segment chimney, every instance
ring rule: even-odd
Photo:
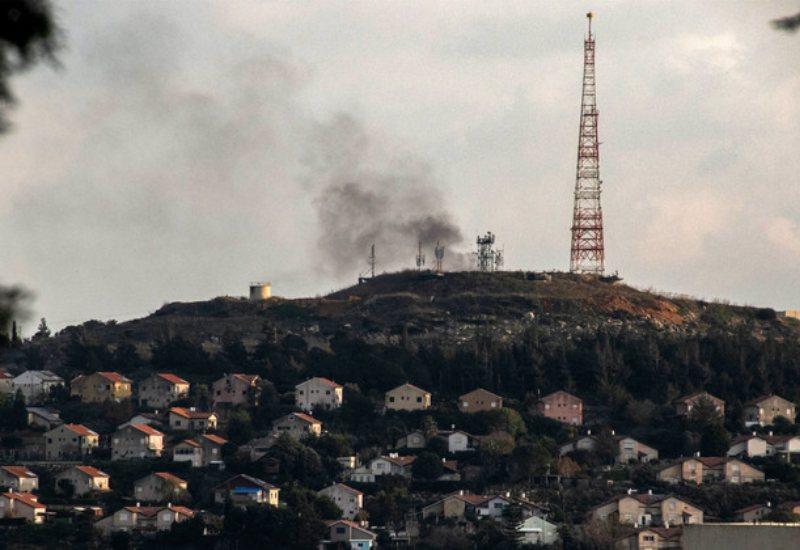
[[[587,435],[591,435],[591,429],[587,429]]]
[[[770,430],[768,433],[768,434],[771,438],[773,435],[773,431]]]
[[[612,430],[611,433],[612,437],[613,436],[617,435],[615,434],[615,430]]]
[[[633,489],[629,488],[627,491],[628,496],[629,495],[633,494]]]
[[[648,489],[648,495],[652,495],[653,494],[652,489]]]
[[[757,435],[756,431],[753,431],[752,434],[752,436],[756,436]]]
[[[511,495],[510,491],[506,491],[505,493],[505,497],[510,499]]]
[[[451,424],[451,431],[454,431],[455,429],[455,424]]]

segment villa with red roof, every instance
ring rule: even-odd
[[[56,492],[60,493],[64,493],[68,491],[67,486],[71,485],[74,496],[83,496],[92,493],[110,491],[110,476],[104,472],[92,466],[79,465],[68,468],[55,476],[55,484]]]
[[[44,433],[45,445],[45,452],[47,460],[61,460],[75,458],[81,458],[91,454],[95,448],[99,446],[99,434],[80,424],[64,424]]]
[[[147,424],[136,423],[127,425],[113,433],[111,445],[112,449],[112,460],[140,459],[145,458],[157,458],[162,455],[164,447],[164,434]]]
[[[322,422],[307,414],[300,412],[293,412],[274,421],[272,429],[275,436],[279,436],[284,433],[297,440],[309,435],[313,436],[317,436],[321,435],[322,427]]]
[[[108,536],[115,532],[142,532],[165,531],[171,529],[172,525],[193,518],[196,512],[186,507],[170,504],[166,506],[140,506],[137,502],[137,506],[125,506],[113,514],[96,522],[94,526]]]
[[[363,550],[372,549],[377,538],[377,534],[367,529],[355,522],[345,519],[326,522],[327,532],[326,538],[320,541],[318,549],[322,550],[346,548]]]
[[[38,502],[38,497],[31,493],[10,491],[5,493],[0,494],[0,518],[22,518],[29,522],[39,524],[44,522],[46,513],[46,506]]]
[[[38,476],[33,472],[24,466],[19,466],[10,465],[6,466],[0,466],[0,487],[11,489],[15,491],[28,492],[33,491],[38,489]]]
[[[136,501],[149,502],[181,502],[189,499],[188,486],[187,481],[169,472],[154,472],[134,482],[133,496]]]
[[[210,434],[204,434],[196,438],[184,440],[176,445],[173,450],[173,462],[190,462],[193,467],[206,467],[215,463],[221,463],[222,459],[222,447],[228,442],[224,438]]]
[[[165,408],[177,401],[188,397],[190,386],[189,382],[171,373],[156,373],[142,381],[138,386],[138,400],[141,407],[156,409],[160,409]]]
[[[342,483],[335,483],[318,491],[319,495],[328,496],[342,511],[342,518],[353,520],[363,507],[363,500],[364,494],[360,491]]]
[[[215,430],[217,427],[218,418],[216,413],[207,411],[199,411],[194,408],[172,407],[169,412],[169,426],[174,430],[183,431],[202,432],[210,430]]]
[[[98,403],[108,401],[119,401],[130,398],[132,394],[132,381],[129,379],[115,372],[97,372],[87,375],[80,375],[71,381],[70,388],[70,395],[80,397],[80,400],[85,403]]]
[[[257,405],[259,396],[261,378],[257,375],[234,373],[235,374],[226,375],[214,382],[212,386],[212,397],[214,407],[223,406],[250,405]]]
[[[337,408],[341,406],[343,401],[343,386],[333,381],[323,377],[314,377],[303,382],[295,386],[295,402],[298,408],[307,412],[313,412],[314,408],[318,407],[328,410]]]

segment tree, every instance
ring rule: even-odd
[[[59,480],[57,484],[58,492],[63,495],[67,498],[72,498],[75,492],[75,488],[71,480],[63,478]]]
[[[243,444],[253,438],[253,430],[251,418],[247,411],[241,410],[235,410],[230,416],[228,422],[228,429],[227,434],[230,441],[237,445]]]
[[[726,456],[728,450],[730,445],[730,436],[720,422],[708,424],[701,433],[700,449],[702,456]]]
[[[28,423],[28,415],[24,397],[21,390],[17,390],[16,394],[15,394],[10,413],[9,426],[13,429],[17,429],[21,430],[26,428]]]
[[[32,336],[32,340],[35,341],[47,338],[51,336],[51,332],[44,317],[42,317],[38,326],[36,333]]]
[[[426,451],[419,454],[412,464],[412,472],[414,477],[425,480],[434,480],[441,476],[443,471],[443,465],[441,457],[429,451]]]
[[[59,32],[54,19],[51,5],[48,0],[6,0],[0,4],[0,131],[7,130],[8,124],[5,111],[15,100],[9,82],[11,75],[28,69],[43,59],[55,62],[55,53],[59,46]]]

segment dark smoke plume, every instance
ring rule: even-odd
[[[463,242],[463,236],[446,209],[429,167],[417,159],[387,155],[373,139],[368,138],[362,126],[350,116],[342,115],[329,124],[321,127],[314,162],[315,172],[322,184],[315,201],[320,227],[319,247],[324,266],[338,276],[351,275],[356,271],[363,271],[370,246],[375,243],[380,271],[412,266],[420,240],[429,262],[433,263],[433,247],[437,241],[446,247],[445,265],[450,269],[465,269],[463,256],[452,249]]]

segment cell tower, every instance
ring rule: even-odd
[[[375,251],[375,244],[373,243],[370,249],[370,253],[368,258],[369,272],[369,277],[363,275],[359,275],[358,280],[359,284],[360,284],[371,278],[375,277],[376,258]]]
[[[604,246],[602,213],[600,197],[601,193],[601,184],[599,168],[598,113],[596,106],[595,71],[595,41],[591,27],[593,15],[590,11],[587,15],[588,23],[588,35],[584,41],[584,65],[577,165],[577,172],[574,196],[573,222],[571,229],[571,248],[570,271],[574,273],[602,275],[604,271]]]
[[[503,255],[502,251],[496,251],[492,248],[495,242],[495,235],[488,231],[485,236],[478,236],[476,240],[477,247],[476,256],[478,270],[484,272],[493,272],[503,265]]]
[[[425,256],[422,252],[422,244],[421,239],[418,243],[418,253],[416,257],[416,261],[417,271],[421,271],[425,264]]]
[[[442,273],[443,271],[442,267],[443,263],[445,248],[444,246],[440,245],[439,241],[437,241],[434,251],[435,259],[435,269],[437,273]]]

